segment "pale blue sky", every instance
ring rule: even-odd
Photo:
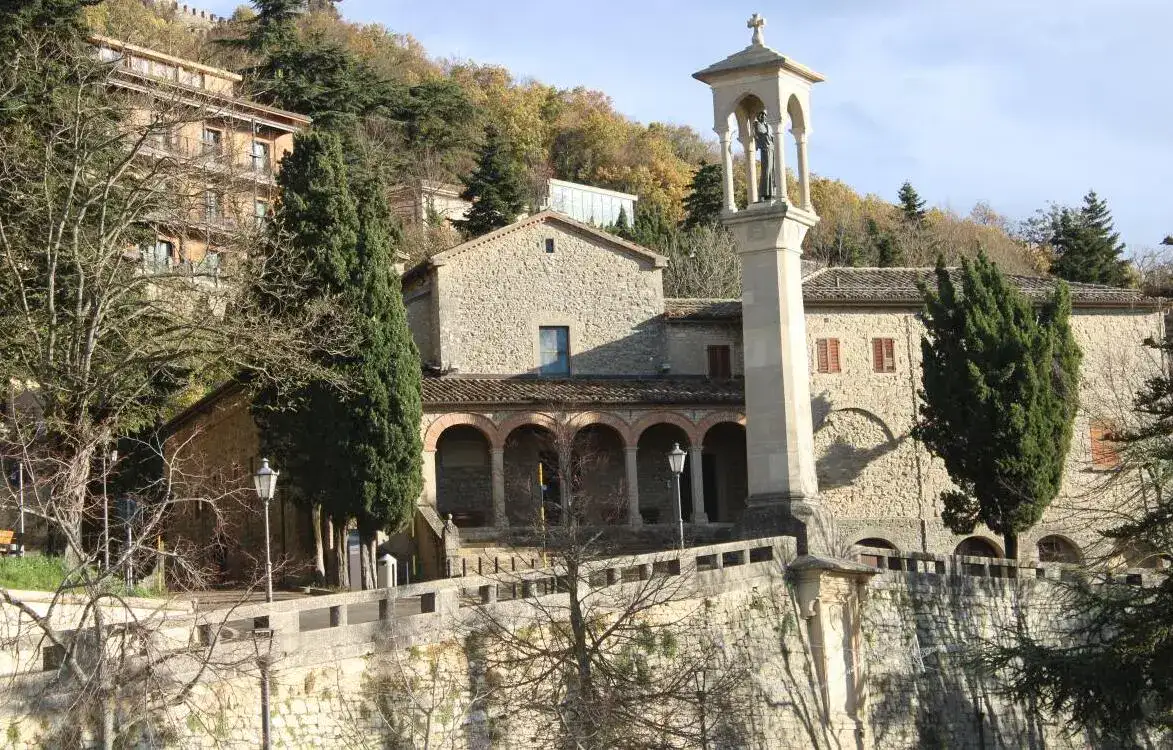
[[[689,75],[749,43],[745,21],[754,10],[767,17],[766,44],[826,75],[814,92],[810,157],[812,170],[893,200],[901,181],[910,179],[929,203],[967,212],[978,199],[1018,219],[1051,201],[1074,203],[1091,187],[1107,199],[1125,240],[1134,247],[1152,246],[1173,229],[1168,183],[1173,172],[1173,117],[1169,33],[1173,26],[1173,1],[1157,0],[810,0],[806,2],[703,0],[596,0],[586,3],[527,0],[448,0],[442,4],[407,0],[344,0],[340,9],[350,20],[375,21],[418,38],[432,55],[505,65],[515,73],[564,87],[582,85],[609,93],[619,110],[638,120],[689,124],[711,137],[712,120],[708,90]],[[204,0],[202,8],[229,13],[238,0]]]

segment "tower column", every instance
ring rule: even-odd
[[[747,163],[747,183],[748,203],[751,206],[759,201],[758,188],[758,166],[756,160],[756,144],[752,134],[742,138],[742,142]]]
[[[790,200],[787,188],[786,173],[786,155],[785,120],[780,112],[778,118],[773,124],[775,157],[775,183],[782,202],[789,204]]]
[[[626,446],[625,451],[625,460],[626,480],[628,523],[633,526],[639,526],[642,522],[639,508],[637,446]]]
[[[690,445],[688,461],[691,478],[692,524],[704,524],[709,521],[705,512],[703,470],[703,450],[701,444]]]
[[[796,169],[799,187],[799,204],[804,210],[813,211],[813,206],[811,201],[809,172],[807,164],[807,139],[805,129],[800,129],[792,131],[796,141],[797,159]]]
[[[734,186],[732,140],[730,132],[726,129],[717,131],[719,139],[723,166],[723,193],[725,210],[731,212],[736,211]]]

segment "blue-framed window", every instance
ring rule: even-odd
[[[568,376],[570,372],[569,357],[569,328],[564,326],[544,326],[539,328],[540,374],[546,376]]]

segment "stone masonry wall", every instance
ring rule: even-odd
[[[1054,617],[1061,586],[1050,580],[1008,580],[887,571],[864,584],[856,637],[829,621],[826,637],[853,650],[861,684],[857,725],[827,696],[843,694],[843,676],[819,661],[808,619],[821,605],[837,612],[835,598],[850,590],[832,580],[824,583],[820,603],[809,611],[793,580],[776,574],[710,587],[695,598],[669,600],[647,615],[683,639],[721,643],[723,674],[738,675],[728,694],[709,696],[706,732],[708,747],[765,750],[790,747],[875,749],[944,748],[951,750],[1106,747],[1091,736],[1066,734],[1061,719],[1000,698],[996,684],[964,666],[971,649],[985,639],[999,639],[1018,617],[1043,638],[1060,636]],[[276,662],[272,675],[273,747],[320,748],[446,747],[519,749],[535,747],[536,717],[508,699],[507,683],[483,673],[480,660],[493,643],[471,639],[465,626],[431,632],[411,647],[398,641],[393,627],[371,648],[359,644],[306,649]],[[249,661],[200,685],[186,704],[152,727],[137,747],[230,748],[255,746],[260,733],[257,673]],[[13,748],[36,748],[60,731],[59,718],[18,715],[10,703],[0,714],[0,726]],[[696,747],[679,741],[664,747]]]
[[[522,226],[494,241],[448,259],[436,269],[434,294],[438,294],[439,352],[445,366],[455,366],[464,374],[520,375],[538,373],[538,330],[540,326],[567,326],[570,330],[570,363],[572,375],[653,375],[666,361],[662,318],[663,302],[661,274],[649,258],[639,256],[551,220]],[[554,253],[545,252],[546,239],[554,239]]]
[[[904,549],[907,543],[938,553],[949,553],[962,540],[941,525],[939,495],[949,484],[943,465],[918,447],[909,434],[917,416],[922,326],[913,313],[907,310],[823,308],[812,306],[807,312],[812,397],[820,491],[840,523],[846,545],[866,536],[883,536]],[[1081,372],[1081,411],[1077,417],[1064,487],[1042,521],[1021,544],[1028,552],[1037,539],[1048,534],[1062,534],[1086,550],[1099,539],[1092,529],[1105,510],[1119,506],[1128,493],[1121,486],[1109,486],[1108,475],[1091,467],[1089,421],[1094,418],[1125,425],[1135,388],[1160,368],[1160,358],[1142,346],[1143,339],[1163,335],[1162,315],[1150,311],[1076,310],[1072,318],[1072,329],[1084,354]],[[822,337],[839,339],[841,372],[829,374],[815,372],[815,342]],[[872,358],[872,338],[895,339],[895,373],[874,373]],[[987,530],[983,534],[997,544],[1000,540]]]

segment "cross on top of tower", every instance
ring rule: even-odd
[[[751,18],[747,22],[747,28],[753,29],[753,33],[751,43],[757,46],[764,46],[763,28],[766,24],[766,20],[759,14],[755,12]]]

